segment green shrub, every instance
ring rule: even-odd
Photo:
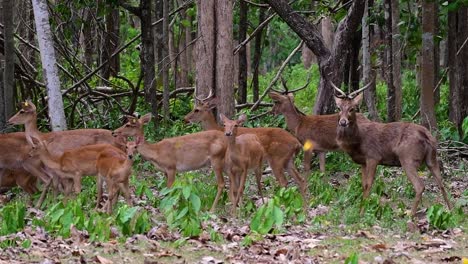
[[[427,212],[427,216],[430,226],[437,229],[445,230],[451,227],[455,226],[454,216],[453,216],[451,212],[446,211],[442,205],[438,204],[437,204],[430,207]]]

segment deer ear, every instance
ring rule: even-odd
[[[222,123],[224,124],[227,119],[228,119],[224,114],[220,113],[219,116]]]
[[[275,92],[269,92],[268,95],[273,101],[279,101],[279,94]]]
[[[150,113],[148,113],[146,114],[139,119],[142,124],[146,124],[149,123],[150,119],[151,121],[152,114]]]
[[[247,119],[247,116],[245,114],[241,114],[238,119],[237,122],[238,120],[238,124],[242,125]]]
[[[363,98],[363,93],[358,94],[353,100],[352,99],[354,105],[358,105],[356,106],[360,105],[361,102]]]

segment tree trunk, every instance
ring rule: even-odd
[[[88,7],[86,7],[83,12],[84,12],[84,21],[82,31],[82,35],[81,40],[82,38],[82,44],[81,45],[84,50],[84,60],[87,66],[90,67],[93,65],[93,58],[95,50],[94,47],[96,42],[95,37],[96,36],[92,33],[96,31],[93,27],[93,20],[92,9]]]
[[[375,121],[379,121],[378,112],[376,108],[376,94],[375,73],[372,68],[371,51],[371,35],[369,23],[368,24],[369,9],[368,5],[370,1],[366,0],[366,4],[364,14],[362,21],[362,55],[363,77],[363,84],[372,83],[370,87],[364,91],[364,98],[369,114],[371,120]]]
[[[460,135],[462,135],[462,124],[463,120],[468,114],[468,67],[465,62],[468,61],[468,44],[461,48],[464,42],[468,37],[468,6],[461,6],[458,10],[450,11],[448,15],[448,49],[449,55],[448,64],[450,68],[449,75],[450,94],[449,99],[449,118],[457,127]]]
[[[238,53],[238,103],[246,103],[247,99],[247,49],[245,45],[241,47]],[[239,1],[239,31],[238,42],[241,43],[247,37],[248,21],[248,13],[249,5],[244,1]]]
[[[351,50],[349,57],[349,61],[350,65],[349,70],[349,84],[351,89],[350,90],[354,91],[359,89],[360,82],[359,61],[359,55],[361,44],[362,33],[359,29],[354,36],[351,45],[352,45]]]
[[[299,36],[314,53],[317,57],[319,64],[321,78],[313,112],[316,114],[321,114],[334,112],[335,106],[333,100],[333,89],[329,82],[331,81],[340,86],[343,79],[343,69],[344,61],[349,51],[349,44],[356,30],[361,23],[365,1],[361,0],[354,1],[348,10],[348,14],[339,24],[336,31],[333,48],[331,51],[327,48],[321,35],[315,26],[309,22],[301,15],[293,10],[289,4],[284,0],[266,0],[270,5],[279,15]]]
[[[180,11],[181,20],[182,19],[190,23],[180,25],[181,29],[180,28],[179,45],[178,44],[180,54],[179,57],[179,69],[178,73],[179,76],[177,80],[177,87],[187,87],[190,85],[189,76],[190,70],[190,66],[189,47],[187,46],[190,41],[190,34],[186,33],[191,31],[191,24],[190,19],[186,12],[187,7]],[[183,0],[179,0],[177,4],[181,5],[183,4]]]
[[[434,35],[435,27],[434,23],[435,7],[435,3],[430,0],[424,0],[422,4],[422,40],[421,63],[421,103],[421,124],[432,131],[437,130],[437,125],[435,117],[434,106],[434,97],[433,90],[435,86],[434,69]]]
[[[120,69],[120,59],[119,54],[111,58],[110,58],[113,53],[119,48],[120,36],[120,18],[119,11],[116,7],[109,10],[109,11],[106,17],[106,28],[104,44],[102,56],[103,56],[102,61],[109,60],[109,63],[103,68],[102,73],[102,77],[108,80],[111,76],[113,77],[117,76]]]
[[[15,65],[14,33],[14,24],[13,20],[14,16],[14,1],[10,0],[3,0],[3,18],[4,28],[3,32],[4,38],[4,58],[5,62],[3,72],[3,85],[4,113],[3,112],[4,121],[0,127],[5,127],[5,121],[14,114],[14,97],[15,81],[14,77]]]
[[[326,16],[322,19],[321,24],[321,30],[324,42],[326,47],[331,50],[333,47],[334,32],[333,31],[333,24],[331,18],[328,16]]]
[[[385,72],[386,74],[385,79],[387,86],[387,121],[392,122],[397,121],[396,116],[396,103],[395,88],[393,79],[393,72],[394,74],[393,65],[393,50],[392,19],[392,0],[385,0],[384,4],[385,20],[385,41],[386,45],[385,54]]]
[[[198,39],[196,43],[196,87],[197,96],[202,97],[206,97],[211,89],[214,93],[216,87],[214,70],[215,64],[215,34],[216,30],[215,17],[215,0],[197,0]],[[215,95],[219,97],[221,95],[217,94]]]
[[[440,42],[439,40],[435,38],[434,41],[434,84],[438,85],[437,84],[439,80],[440,66]],[[434,21],[434,28],[435,26],[434,36],[439,36],[440,34],[439,19],[438,12],[439,14],[439,8],[437,3],[435,6],[435,12]],[[436,106],[439,103],[440,99],[440,88],[434,91],[434,102]]]
[[[400,21],[400,17],[399,0],[391,0],[391,26],[392,36],[391,40],[392,42],[391,46],[392,50],[392,72],[394,103],[394,108],[392,112],[392,118],[395,122],[401,119],[402,111],[402,102],[401,67],[401,37],[399,27]]]
[[[169,69],[170,65],[167,59],[162,63],[163,94],[163,114],[165,121],[168,121],[170,113],[169,106],[169,92],[170,94],[169,87]],[[169,37],[170,39],[169,32],[169,0],[163,0],[163,54],[162,52],[163,58],[167,58],[169,54]]]
[[[65,130],[67,126],[66,125],[62,96],[61,92],[55,53],[49,21],[49,17],[46,0],[32,0],[39,47],[41,56],[42,66],[44,73],[44,77],[47,88],[49,113],[51,127],[52,131]]]
[[[253,98],[253,102],[257,102],[259,99],[259,72],[260,64],[262,49],[262,41],[263,29],[260,29],[255,39],[254,49],[253,62],[253,75],[252,80]],[[260,24],[265,20],[266,16],[265,10],[262,8],[260,8],[259,13],[259,24]]]
[[[233,0],[217,0],[215,3],[215,10],[216,40],[215,38],[216,46],[216,52],[215,59],[216,65],[215,70],[216,90],[216,94],[219,99],[219,103],[217,108],[218,114],[222,113],[227,117],[232,118],[235,112],[234,95],[234,89],[233,85],[234,81],[233,70],[234,59],[233,52]]]

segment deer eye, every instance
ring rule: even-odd
[[[235,125],[234,126],[234,127],[238,127],[238,124],[237,124]]]
[[[194,111],[195,113],[199,112],[199,109],[195,109]]]
[[[22,109],[18,112],[21,114],[25,113],[26,112]]]

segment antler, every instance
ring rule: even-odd
[[[370,82],[363,87],[358,90],[354,91],[348,95],[349,98],[353,98],[353,97],[369,87],[372,83],[373,82]]]
[[[343,96],[346,97],[348,97],[344,91],[343,91],[339,88],[331,81],[329,81],[330,85],[338,92]]]
[[[197,87],[195,85],[195,91],[194,95],[195,99],[201,102],[204,102],[212,97],[213,97],[214,93],[213,95],[213,91],[211,88],[210,91],[209,95],[206,98],[202,99],[196,96],[197,91]]]

